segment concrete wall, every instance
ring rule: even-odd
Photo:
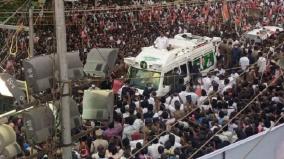
[[[269,131],[263,132],[258,134],[230,145],[222,149],[220,149],[209,154],[203,156],[198,159],[244,159],[245,155],[261,140],[262,140],[255,148],[245,159],[284,159],[284,124],[282,124],[272,129],[272,131],[268,132]]]

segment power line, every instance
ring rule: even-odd
[[[20,10],[29,3],[30,0],[26,0],[16,11],[3,22],[2,23],[2,24],[6,24],[10,19],[16,15],[19,10]]]
[[[110,11],[115,11],[128,10],[140,8],[140,9],[144,10],[148,8],[163,7],[175,6],[180,5],[186,5],[197,6],[198,4],[201,5],[206,3],[215,4],[217,2],[221,2],[221,0],[216,0],[211,2],[209,1],[204,1],[197,3],[199,2],[191,2],[190,4],[190,1],[186,2],[172,2],[164,4],[144,5],[146,6],[133,6],[133,8],[129,7],[125,7],[109,8],[103,8],[85,9],[77,9],[67,10],[63,11],[66,13],[79,12],[93,12]],[[48,10],[43,10],[43,13],[54,13],[54,11]],[[0,14],[2,13],[7,14],[5,13],[9,14],[13,13],[15,12],[0,12]],[[17,12],[20,13],[28,14],[28,12]],[[39,12],[33,12],[36,13],[41,13],[41,11]]]

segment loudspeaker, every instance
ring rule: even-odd
[[[117,58],[119,49],[113,48],[96,48],[94,49],[93,49],[88,53],[86,63],[84,67],[85,74],[86,73],[95,76],[102,77],[106,77],[110,75],[111,74]]]
[[[25,96],[26,96],[23,90],[19,87],[18,88],[18,83],[14,77],[7,73],[1,73],[0,76],[1,78],[5,83],[8,89],[16,100],[18,104],[24,104],[25,102]]]
[[[112,91],[113,90],[86,90],[84,91],[83,102],[83,113],[82,118],[85,119],[92,119],[100,121],[106,121],[104,120],[112,121],[113,119],[113,111],[114,95]]]
[[[67,57],[68,71],[68,75],[69,79],[74,80],[79,80],[83,78],[84,77],[84,73],[82,61],[80,59],[79,55],[79,51],[76,52],[68,53],[67,52]]]
[[[54,64],[52,56],[48,55],[43,55],[45,56],[37,56],[30,59],[27,59],[23,61],[23,63],[25,78],[29,87],[36,93],[40,92],[52,87],[53,74]]]
[[[55,121],[53,114],[53,112],[46,106],[42,106],[40,107],[34,108],[22,113],[25,129],[26,130],[25,132],[27,139],[29,143],[41,143],[47,140],[48,138],[53,136],[54,125]]]
[[[52,87],[53,81],[53,77],[59,77],[59,73],[58,66],[59,63],[57,55],[50,54],[52,55],[37,56],[30,59],[24,60],[23,63],[26,81],[27,81],[29,87],[36,93],[40,92]],[[84,74],[83,65],[79,57],[79,51],[76,52],[66,53],[66,58],[68,70],[68,78],[71,80],[78,80],[83,78]]]
[[[12,158],[16,156],[22,152],[21,147],[15,142],[5,147],[2,153],[6,158]]]
[[[7,146],[15,142],[16,140],[16,136],[15,132],[11,126],[5,124],[1,124],[3,125],[0,125],[0,152],[2,152],[5,148]]]
[[[9,97],[0,95],[0,114],[8,112],[14,109],[16,109],[15,105],[14,104],[14,99],[13,97]]]

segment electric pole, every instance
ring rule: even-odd
[[[72,158],[71,145],[72,141],[71,140],[71,133],[70,112],[70,107],[69,102],[70,94],[68,84],[69,84],[68,79],[68,74],[66,56],[67,52],[66,39],[66,28],[65,24],[64,5],[64,1],[62,0],[55,0],[55,12],[56,30],[57,52],[57,56],[59,60],[60,79],[60,89],[62,97],[61,98],[61,110],[60,108],[61,114],[61,127],[63,147],[63,151],[62,158],[65,159],[70,159]]]
[[[30,53],[29,56],[33,57],[34,55],[34,36],[33,21],[33,10],[32,5],[29,10],[29,49]]]

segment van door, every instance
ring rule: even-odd
[[[189,80],[189,75],[187,67],[187,66],[186,62],[185,64],[180,65],[180,74],[181,76],[184,80],[183,84],[187,83]]]
[[[199,66],[198,67],[201,72],[208,72],[213,69],[216,64],[216,58],[214,53],[213,50],[210,51],[201,56],[194,59],[193,61],[193,65]]]
[[[163,74],[163,81],[162,85],[161,92],[162,95],[166,95],[172,88],[173,82],[174,84],[174,79],[172,75],[173,75],[173,70],[171,70]]]

